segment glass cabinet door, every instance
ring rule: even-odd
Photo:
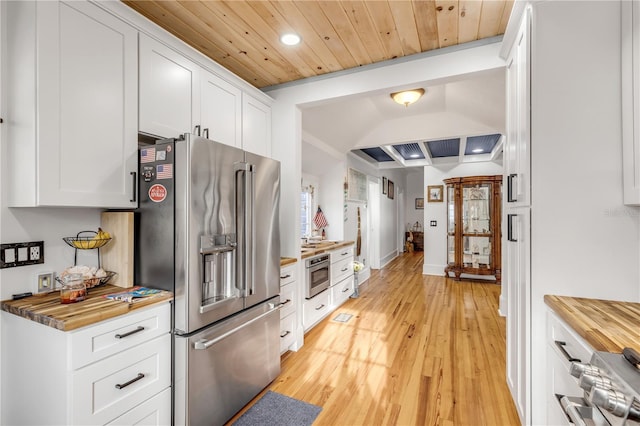
[[[491,211],[492,193],[490,184],[477,184],[475,185],[462,185],[462,192],[463,242],[463,266],[469,268],[490,268],[491,264],[491,251],[492,237]]]
[[[449,264],[455,263],[455,187],[451,185],[447,185],[447,230],[448,234],[447,241],[447,260]]]

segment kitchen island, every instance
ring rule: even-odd
[[[640,352],[640,303],[639,303],[550,295],[545,295],[544,300],[547,305],[596,351],[602,351],[620,353],[626,347],[630,347]]]

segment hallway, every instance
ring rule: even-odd
[[[455,281],[441,277],[422,275],[423,252],[402,254],[383,269],[373,272],[369,281],[361,287],[360,298],[350,300],[305,335],[305,343],[299,352],[289,352],[283,356],[281,375],[270,385],[269,389],[323,407],[314,425],[516,425],[519,420],[505,380],[505,319],[497,313],[500,286],[490,283]],[[332,320],[340,313],[353,314],[346,324]]]

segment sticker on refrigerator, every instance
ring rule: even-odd
[[[156,152],[156,148],[154,147],[152,148],[147,148],[141,149],[140,154],[140,163],[147,163],[154,162],[155,160]]]
[[[167,191],[166,187],[160,184],[155,184],[150,187],[148,192],[149,198],[150,200],[154,202],[159,203],[165,200],[167,195]]]
[[[157,151],[156,154],[156,161],[165,161],[166,159],[166,151]]]
[[[153,180],[155,175],[155,168],[152,166],[146,165],[148,166],[142,166],[142,175],[145,182],[149,182]]]
[[[172,164],[161,164],[156,166],[156,178],[160,180],[161,179],[169,179],[173,178],[173,171]]]

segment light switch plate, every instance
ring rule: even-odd
[[[0,268],[6,268],[44,263],[44,241],[35,241],[31,242],[13,243],[4,244],[0,244]]]

